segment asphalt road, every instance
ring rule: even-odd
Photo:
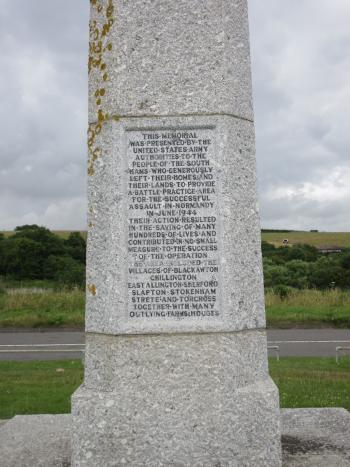
[[[322,357],[331,356],[335,357],[336,351],[336,347],[350,347],[350,329],[297,329],[279,330],[268,330],[268,346],[279,346],[279,356],[311,356]],[[269,350],[271,356],[275,355],[275,351]],[[350,351],[343,351],[343,355],[350,354]]]
[[[0,360],[15,360],[19,361],[32,360],[47,360],[70,359],[77,359],[82,358],[83,354],[85,338],[84,332],[61,331],[35,332],[0,332]]]
[[[84,333],[74,331],[24,332],[0,332],[0,360],[41,360],[74,359],[82,358],[84,347]],[[335,350],[337,346],[350,347],[350,330],[344,329],[297,329],[279,330],[268,330],[268,346],[279,346],[279,356],[331,356],[335,357]],[[276,354],[274,350],[269,350],[271,357]],[[350,350],[343,353],[350,354]]]

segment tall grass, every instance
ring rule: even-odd
[[[289,306],[299,306],[312,307],[317,306],[330,308],[328,307],[350,306],[350,291],[346,291],[338,289],[327,290],[307,289],[300,290],[296,289],[291,289],[289,293],[285,298],[281,298],[278,294],[274,293],[273,289],[267,289],[265,297],[266,306],[280,306],[284,307]]]
[[[62,326],[71,327],[82,327],[84,323],[85,293],[81,290],[63,290],[57,291],[51,290],[41,293],[31,293],[27,291],[20,290],[9,293],[0,293],[0,327],[58,327]],[[266,290],[266,308],[268,327],[285,327],[300,326],[317,327],[321,326],[350,327],[350,291],[343,291],[337,289],[328,291],[312,290],[292,290],[284,299],[270,290]]]
[[[43,293],[11,293],[0,294],[0,327],[28,327],[73,326],[84,326],[84,320],[85,294],[82,290],[73,290],[71,291],[50,291]]]
[[[282,298],[271,290],[267,290],[265,297],[266,305],[267,321],[270,326],[291,326],[295,325],[320,326],[350,327],[350,291],[344,291],[337,289],[324,291],[318,290],[292,290],[286,297]]]

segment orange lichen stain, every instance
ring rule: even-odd
[[[88,176],[93,176],[95,173],[94,167],[92,161],[89,161],[88,164],[88,172],[87,170]]]
[[[88,175],[91,176],[95,174],[94,166],[94,162],[102,156],[102,149],[96,145],[96,137],[101,133],[102,127],[106,122],[111,121],[119,121],[120,117],[117,115],[109,115],[107,112],[106,114],[99,108],[98,115],[98,122],[90,124],[88,128],[88,150],[89,154],[88,167]]]
[[[88,65],[89,73],[95,68],[99,68],[101,66],[103,54],[104,52],[112,50],[112,44],[109,42],[105,48],[103,46],[103,39],[105,39],[114,23],[114,19],[113,17],[114,11],[113,0],[108,0],[106,12],[105,20],[100,27],[96,20],[90,20],[90,33],[89,56],[89,61]],[[101,14],[103,10],[103,6],[96,1],[91,1],[92,7],[96,8],[97,12]]]
[[[90,0],[92,8],[94,8],[100,16],[100,20],[91,19],[90,24],[90,32],[89,55],[88,68],[89,74],[94,70],[100,73],[100,80],[104,82],[108,81],[108,75],[106,72],[107,66],[104,57],[106,53],[112,51],[113,47],[112,43],[107,41],[107,37],[114,23],[114,11],[113,0],[107,0],[107,4],[105,10],[100,1],[96,0]],[[112,120],[116,121],[119,120],[119,116],[110,116],[102,110],[103,99],[106,94],[105,87],[95,90],[95,102],[97,109],[97,123],[89,124],[88,135],[88,148],[89,152],[88,169],[88,175],[91,176],[95,174],[94,163],[98,158],[102,156],[102,150],[96,146],[96,137],[101,132],[102,126],[105,122]]]
[[[105,120],[105,116],[102,110],[100,108],[98,111],[98,120],[99,122],[103,122]]]
[[[101,148],[95,148],[93,152],[92,153],[92,160],[95,161],[100,157],[102,152]]]
[[[89,284],[88,287],[89,292],[94,296],[96,296],[97,292],[96,286],[93,284]]]

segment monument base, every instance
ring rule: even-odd
[[[307,409],[281,409],[283,461],[283,467],[328,467],[332,466],[345,467],[350,467],[350,415],[347,410],[339,408],[311,408]],[[8,421],[0,421],[0,458],[2,467],[34,467],[71,467],[71,415],[27,415],[25,416],[17,416]],[[114,462],[115,467],[121,465],[116,458]]]
[[[85,383],[74,395],[72,401],[73,429],[73,466],[105,466],[128,465],[189,466],[272,467],[281,465],[279,409],[277,388],[267,375],[266,360],[266,339],[264,331],[246,331],[237,333],[215,334],[140,336],[121,336],[87,335],[87,350]],[[248,368],[244,363],[248,354],[251,364]]]

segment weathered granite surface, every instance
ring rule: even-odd
[[[350,413],[344,409],[330,408],[323,409],[281,409],[282,427],[283,467],[345,467],[350,466]],[[69,467],[71,455],[71,415],[40,415],[38,416],[18,416],[9,421],[4,425],[0,425],[0,467]],[[118,467],[122,465],[116,458],[112,467]],[[231,467],[234,463],[222,464],[222,467]],[[255,467],[254,463],[248,467]]]
[[[91,0],[89,76],[89,131],[88,135],[89,215],[88,223],[86,328],[87,334],[86,375],[84,384],[72,397],[74,467],[99,465],[250,466],[280,467],[281,463],[280,424],[277,389],[268,375],[266,350],[264,300],[257,195],[247,7],[247,0]],[[185,180],[182,188],[174,175],[182,168],[189,174],[197,166],[199,177]],[[162,236],[158,223],[180,227],[180,233]],[[199,181],[200,188],[192,189],[189,181]],[[181,295],[192,300],[171,301]],[[196,216],[207,220],[194,220],[187,216]]]
[[[71,463],[71,415],[41,415],[17,416],[0,426],[0,467],[69,467]]]
[[[350,415],[347,410],[340,408],[322,408],[318,409],[290,409],[282,410],[282,438],[284,458],[284,465],[291,467],[345,467],[350,466]]]
[[[145,391],[150,394],[158,393],[162,400],[172,394],[175,398],[175,391],[186,394],[203,392],[203,399],[211,393],[217,395],[221,392],[229,394],[236,389],[267,378],[267,348],[265,331],[245,331],[238,333],[220,333],[167,335],[149,336],[114,336],[95,334],[86,334],[85,373],[85,387],[91,390],[112,391],[120,391],[120,401],[126,399],[126,403],[132,404],[126,394],[135,392],[135,381],[140,392],[140,399],[145,398]],[[154,395],[155,405],[161,402]],[[183,398],[179,395],[179,403]]]
[[[92,391],[82,387],[74,394],[73,425],[73,445],[79,445],[79,450],[73,450],[73,465],[77,467],[92,465],[111,467],[115,465],[142,466],[177,466],[200,467],[216,465],[238,467],[250,466],[259,467],[274,467],[280,465],[280,447],[278,417],[277,390],[271,380],[267,379],[232,391],[227,387],[205,387],[205,380],[191,386],[182,380],[172,391],[165,385],[164,390],[160,381],[148,388],[141,384],[137,391],[122,384],[120,388],[110,392]],[[129,402],[125,402],[127,393]],[[125,401],[122,406],[120,400]]]
[[[230,331],[265,328],[265,317],[258,203],[257,196],[254,138],[254,127],[251,122],[222,116],[190,117],[182,118],[164,117],[157,119],[128,119],[105,123],[94,142],[102,150],[94,165],[94,174],[89,181],[89,234],[87,248],[87,281],[88,285],[86,321],[86,331],[115,334]],[[136,322],[127,318],[127,275],[129,265],[127,247],[128,234],[127,213],[127,182],[126,135],[128,131],[143,128],[173,129],[208,128],[213,129],[214,144],[210,157],[217,169],[217,179],[218,215],[220,226],[219,239],[220,281],[219,294],[221,319],[200,318],[183,320],[139,318]]]
[[[247,331],[239,333],[223,333],[128,336],[87,335],[85,383],[74,395],[72,401],[72,411],[74,424],[73,443],[76,447],[73,466],[89,465],[89,459],[93,459],[96,465],[113,466],[117,455],[121,465],[158,465],[209,466],[218,463],[240,467],[250,465],[271,467],[280,465],[280,437],[278,397],[276,387],[267,375],[266,336],[264,331]]]
[[[98,99],[103,99],[103,112],[116,116],[134,116],[208,114],[229,114],[253,120],[247,5],[246,0],[181,0],[156,2],[152,0],[100,0],[92,3],[91,16],[90,80],[90,123],[96,122],[99,109]],[[94,95],[102,88],[102,95]]]

